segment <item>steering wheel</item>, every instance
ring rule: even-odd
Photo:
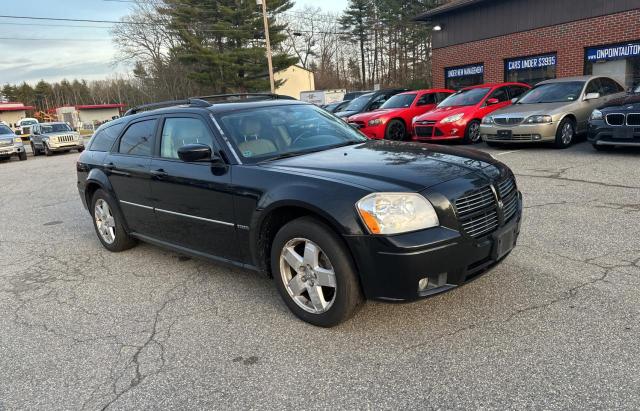
[[[299,141],[318,135],[317,133],[316,135],[317,130],[311,130],[305,132],[294,138],[292,142],[291,141],[291,146],[295,146]]]

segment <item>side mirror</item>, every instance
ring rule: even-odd
[[[487,100],[487,105],[494,105],[499,103],[500,101],[496,98],[491,98]]]
[[[212,152],[211,148],[207,145],[203,144],[189,144],[184,146],[183,146],[178,149],[178,155],[179,159],[185,162],[212,161]]]
[[[596,92],[592,93],[587,93],[584,98],[585,101],[590,100],[596,99],[600,98],[600,93]]]
[[[517,99],[519,98],[515,97],[510,100],[512,104],[514,104],[519,100]]]

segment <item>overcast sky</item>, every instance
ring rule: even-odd
[[[127,71],[126,67],[114,66],[116,51],[112,44],[109,32],[109,26],[93,23],[71,23],[0,18],[0,84],[28,82],[33,84],[41,79],[49,81],[57,81],[66,78],[70,80],[75,78],[91,80],[114,77]],[[98,20],[117,20],[128,14],[131,5],[122,1],[88,0],[0,0],[0,15],[89,19]],[[322,0],[322,8],[327,11],[340,11],[346,6],[347,0]],[[296,9],[306,5],[318,6],[318,0],[295,0]],[[85,26],[90,27],[67,27],[68,25]],[[23,39],[49,39],[35,41]]]

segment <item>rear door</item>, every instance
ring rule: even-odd
[[[150,196],[150,170],[151,156],[153,152],[158,119],[153,117],[138,120],[129,124],[109,154],[105,158],[103,167],[109,179],[128,225],[131,230],[141,234],[147,234],[152,230],[155,220],[153,209],[153,202]]]
[[[213,130],[206,118],[196,114],[180,114],[164,116],[156,155],[151,162],[151,192],[155,202],[157,225],[153,235],[162,240],[197,251],[232,260],[238,260],[240,253],[236,245],[236,233],[233,197],[231,190],[231,172],[229,166],[225,171],[212,167],[210,162],[184,162],[178,158],[178,149],[184,145],[196,143],[209,145],[213,152],[221,152],[215,139]]]

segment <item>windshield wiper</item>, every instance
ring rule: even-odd
[[[313,149],[306,150],[293,152],[283,153],[273,157],[260,161],[259,163],[269,162],[277,160],[289,158],[307,154],[328,150],[341,147],[357,144],[364,143],[364,141],[348,141],[346,142],[329,146],[317,147]]]

